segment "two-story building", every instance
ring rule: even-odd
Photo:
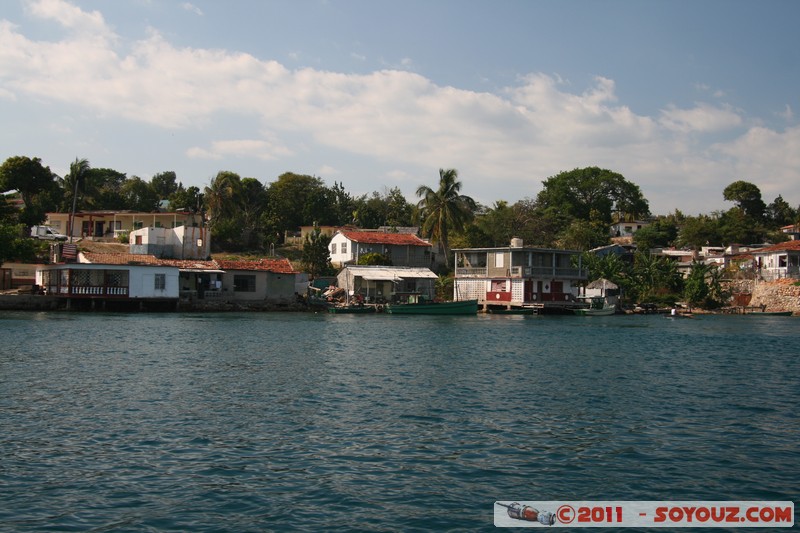
[[[333,236],[329,245],[329,250],[332,264],[337,267],[357,263],[360,257],[369,253],[377,253],[387,256],[395,266],[431,267],[435,261],[431,243],[411,233],[402,233],[368,230],[339,229]]]
[[[587,271],[582,267],[581,252],[577,251],[529,247],[524,247],[521,239],[513,239],[509,247],[454,249],[455,261],[454,300],[476,299],[485,308],[499,307],[504,308],[531,307],[546,311],[569,309],[577,306],[576,298],[579,294],[580,285],[587,280]]]

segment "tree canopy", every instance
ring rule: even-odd
[[[476,207],[476,203],[471,197],[460,194],[462,184],[458,179],[457,169],[439,169],[439,187],[435,190],[427,186],[420,186],[416,193],[421,199],[418,203],[419,215],[422,223],[421,230],[423,235],[431,237],[434,241],[441,243],[445,257],[445,265],[449,268],[449,241],[448,237],[451,230],[461,231],[473,218]]]
[[[638,186],[624,178],[621,174],[596,167],[588,167],[560,173],[543,181],[543,188],[537,197],[537,201],[542,209],[553,208],[566,213],[574,218],[610,224],[613,220],[612,216],[638,218],[649,216],[649,205]]]

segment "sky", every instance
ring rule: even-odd
[[[596,166],[617,172],[640,187],[654,214],[708,214],[734,206],[723,198],[724,187],[740,179],[756,184],[767,205],[780,195],[793,207],[800,206],[800,70],[800,2],[792,0],[314,0],[116,0],[2,0],[0,8],[0,161],[18,155],[38,158],[62,177],[76,158],[150,181],[154,174],[173,170],[183,186],[207,187],[219,171],[229,171],[270,184],[285,172],[318,176],[330,187],[339,182],[354,197],[397,187],[415,204],[418,186],[437,187],[440,169],[457,169],[463,192],[486,206],[536,197],[545,179],[576,168]]]

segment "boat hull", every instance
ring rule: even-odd
[[[574,309],[573,311],[576,315],[581,316],[607,316],[615,314],[615,308],[609,307],[610,308],[594,309]]]
[[[374,314],[377,312],[374,306],[333,306],[328,308],[328,313],[341,314]]]
[[[465,300],[467,301],[418,303],[412,304],[390,304],[385,307],[385,312],[389,314],[418,315],[473,315],[477,314],[478,308],[478,304],[477,300]]]

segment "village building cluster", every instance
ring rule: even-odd
[[[99,211],[76,213],[71,221],[66,213],[49,213],[46,224],[55,235],[63,231],[66,241],[52,243],[50,262],[38,265],[5,263],[0,271],[0,288],[36,287],[39,292],[63,299],[66,306],[84,304],[99,306],[124,302],[144,307],[163,306],[176,308],[240,306],[283,307],[294,305],[306,297],[309,281],[307,273],[296,271],[287,258],[273,257],[249,260],[211,259],[210,248],[211,234],[196,214],[187,212],[151,213]],[[292,238],[301,243],[307,233],[318,229],[330,237],[329,252],[331,263],[341,271],[335,279],[327,279],[316,286],[321,292],[333,288],[346,300],[379,304],[402,302],[416,294],[433,300],[438,276],[434,273],[444,262],[444,253],[440,246],[418,236],[417,228],[383,228],[373,229],[322,227],[304,227]],[[532,247],[515,238],[507,246],[487,248],[462,248],[452,250],[454,262],[453,300],[477,300],[484,309],[555,308],[573,305],[577,299],[591,297],[587,274],[578,251]],[[661,249],[650,252],[674,259],[680,271],[687,272],[695,262],[755,269],[764,280],[800,277],[800,241],[795,227],[784,228],[793,240],[770,246],[705,247],[696,251]],[[648,222],[638,221],[617,223],[609,229],[614,243],[591,251],[597,255],[616,254],[623,258],[632,256],[632,236]],[[393,266],[358,266],[359,259],[368,254],[380,254],[389,260]],[[101,242],[116,242],[122,235],[128,238],[128,249],[125,253],[103,251]]]

